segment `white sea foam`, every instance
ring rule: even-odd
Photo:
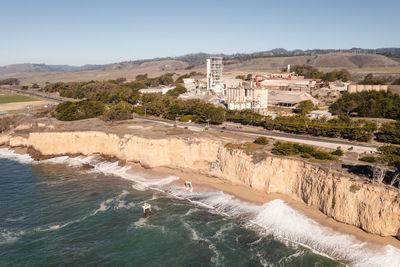
[[[3,230],[5,231],[0,232],[0,245],[13,242],[19,239],[19,237],[23,235],[26,232],[22,231],[16,231],[18,232]]]
[[[348,263],[352,266],[400,266],[400,250],[390,245],[377,247],[377,245],[366,242],[361,242],[354,237],[337,232],[330,228],[322,226],[299,211],[292,208],[283,201],[278,199],[269,202],[263,205],[257,205],[241,201],[220,191],[216,192],[198,193],[189,193],[182,188],[174,188],[170,193],[181,198],[185,196],[190,202],[206,204],[222,214],[248,221],[247,226],[258,231],[262,235],[271,235],[280,240],[285,242],[290,241],[312,249],[314,252]]]
[[[186,222],[181,219],[183,225],[191,234],[191,236],[192,240],[197,241],[202,241],[208,244],[208,248],[212,251],[214,255],[211,257],[211,261],[217,266],[221,266],[223,264],[221,264],[224,258],[213,243],[208,239],[200,236],[200,235],[195,229],[191,227],[189,223]]]
[[[32,158],[27,154],[19,154],[14,152],[14,151],[7,148],[4,148],[0,149],[0,158],[6,158],[11,160],[16,161],[23,164],[31,164],[35,163],[34,159]]]
[[[220,191],[198,193],[186,191],[183,187],[166,186],[179,178],[173,175],[162,179],[147,179],[139,175],[128,173],[129,167],[120,167],[117,163],[105,162],[93,157],[81,157],[75,158],[59,157],[53,160],[41,161],[45,163],[63,163],[72,166],[79,166],[85,164],[90,164],[94,167],[93,171],[120,177],[134,182],[134,188],[139,190],[152,189],[167,193],[181,199],[186,199],[193,203],[206,207],[221,214],[242,219],[249,222],[247,226],[258,229],[261,235],[271,235],[284,242],[292,242],[311,248],[313,251],[350,264],[352,266],[400,266],[400,249],[389,245],[383,246],[372,245],[368,242],[362,243],[353,236],[342,234],[327,227],[322,226],[302,213],[292,208],[281,200],[274,200],[263,205],[257,205],[241,201]],[[35,161],[27,155],[18,155],[7,149],[0,149],[0,157],[7,158],[26,164],[31,164]],[[92,215],[102,212],[110,208],[106,200]],[[145,225],[147,220],[141,219],[133,225],[136,227]],[[59,229],[75,221],[66,224],[52,227]],[[220,261],[217,254],[215,260]]]

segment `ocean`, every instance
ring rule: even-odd
[[[172,176],[154,179],[146,179],[139,173],[128,172],[128,168],[94,157],[60,157],[48,160],[35,161],[27,155],[19,155],[7,149],[0,149],[0,266],[345,266],[400,266],[400,250],[391,246],[373,246],[366,242],[362,243],[354,237],[343,234],[321,225],[278,199],[262,205],[241,201],[230,195],[217,190],[188,191]],[[153,215],[142,217],[142,206],[145,202],[152,205]],[[88,164],[94,168],[87,168]]]

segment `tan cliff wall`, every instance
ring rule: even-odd
[[[81,154],[85,155],[100,154],[117,157],[123,160],[138,162],[144,166],[152,167],[165,166],[173,168],[187,168],[216,176],[237,183],[242,183],[254,189],[270,193],[284,193],[315,207],[336,220],[359,227],[368,232],[385,236],[397,236],[400,228],[400,194],[399,190],[381,185],[367,183],[360,180],[353,180],[338,173],[329,172],[323,168],[295,159],[267,156],[261,161],[254,163],[252,157],[240,150],[231,150],[224,147],[222,142],[206,139],[193,139],[187,140],[179,138],[163,139],[148,139],[131,135],[126,135],[122,138],[116,135],[92,131],[89,132],[52,132],[30,133],[28,138],[18,137],[1,137],[0,141],[5,142],[12,146],[30,146],[44,155]],[[211,170],[208,163],[217,159],[221,162],[221,167]]]

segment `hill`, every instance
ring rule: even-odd
[[[245,54],[224,55],[222,54],[214,55],[203,53],[191,54],[173,58],[160,58],[123,62],[105,65],[87,65],[78,67],[62,65],[28,64],[19,64],[0,67],[0,79],[13,77],[21,79],[22,83],[38,83],[62,81],[106,80],[124,77],[132,81],[137,74],[147,73],[151,76],[156,76],[168,72],[174,72],[178,75],[192,71],[205,72],[205,58],[212,56],[220,56],[224,58],[224,72],[233,74],[251,72],[275,72],[288,65],[310,65],[325,71],[336,69],[348,69],[356,80],[361,79],[368,73],[372,72],[375,76],[396,77],[400,76],[400,62],[397,60],[400,54],[400,48],[388,48],[379,50],[348,50],[344,51],[332,50],[311,50],[307,51],[299,50],[287,51],[283,49],[276,49],[268,51]],[[377,54],[378,51],[385,54]]]

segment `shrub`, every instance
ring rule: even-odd
[[[276,142],[272,151],[272,153],[276,155],[290,156],[291,155],[298,155],[304,158],[309,158],[313,157],[313,158],[321,160],[336,160],[337,158],[329,153],[328,152],[319,150],[314,147],[309,145],[305,145],[294,143],[284,142],[286,143]]]
[[[180,121],[184,122],[188,122],[190,121],[188,120],[193,121],[193,119],[194,115],[185,115],[181,117]]]
[[[310,154],[306,153],[302,153],[299,155],[303,158],[312,158],[312,156]]]
[[[400,161],[400,147],[398,146],[390,145],[386,145],[378,148],[378,150],[381,154],[381,155],[380,159],[389,163],[390,164]]]
[[[329,153],[325,151],[317,150],[311,155],[316,159],[323,160],[336,160],[336,157]]]
[[[254,140],[255,145],[256,144],[263,145],[267,145],[269,142],[267,138],[263,136],[261,136],[257,138]]]
[[[375,157],[373,156],[365,156],[361,158],[360,157],[360,161],[369,162],[369,163],[373,163],[377,161]]]
[[[339,156],[343,156],[344,154],[344,152],[340,149],[336,149],[335,151],[331,152],[332,155]]]
[[[353,184],[353,185],[350,186],[350,191],[354,193],[357,191],[359,191],[361,188],[358,186]]]

